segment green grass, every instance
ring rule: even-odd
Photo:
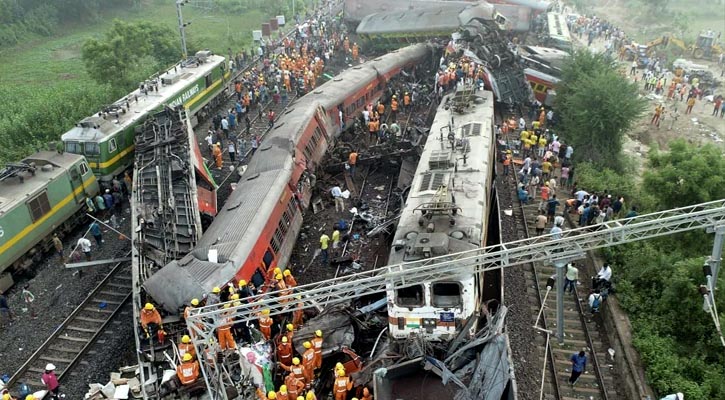
[[[144,20],[166,25],[177,31],[176,11],[173,0],[145,3],[140,10],[120,10],[109,13],[96,23],[67,27],[59,30],[62,34],[52,38],[35,38],[15,47],[0,50],[0,56],[3,60],[3,72],[0,76],[0,84],[16,89],[20,97],[24,89],[39,88],[63,88],[76,82],[88,79],[81,57],[81,47],[86,39],[96,36],[102,36],[112,19],[120,19],[126,21],[140,21]],[[183,10],[184,20],[193,22],[186,29],[187,41],[221,54],[227,55],[227,48],[237,51],[251,44],[251,30],[260,28],[262,22],[267,20],[260,11],[249,12],[242,15],[225,14],[218,11],[208,12],[186,5]]]

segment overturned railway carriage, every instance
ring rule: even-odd
[[[83,218],[86,198],[95,196],[99,190],[98,183],[85,158],[79,155],[46,151],[37,153],[7,167],[0,172],[0,290],[4,291],[13,285],[13,273],[23,272],[32,266],[33,258],[39,258],[46,251],[52,248],[51,236],[53,232],[67,233]]]
[[[228,281],[243,279],[262,285],[267,267],[274,265],[284,269],[303,221],[301,210],[307,207],[311,194],[310,176],[335,138],[343,128],[343,122],[357,115],[369,103],[383,95],[387,81],[405,69],[410,71],[431,57],[431,48],[423,44],[404,48],[347,70],[290,105],[261,143],[236,188],[192,252],[180,260],[171,262],[147,280],[143,285],[148,295],[169,312],[176,312],[192,298],[197,297]]]
[[[80,121],[77,125],[61,136],[66,152],[85,155],[94,174],[102,181],[109,181],[129,168],[133,164],[134,138],[135,134],[147,117],[167,106],[174,107],[182,104],[194,116],[205,113],[222,101],[219,95],[227,91],[227,85],[223,84],[230,74],[225,69],[225,58],[206,51],[202,51],[164,72],[141,83],[138,89],[95,114]]]
[[[492,92],[468,89],[446,96],[439,106],[411,185],[410,191],[400,217],[390,253],[389,265],[418,261],[474,249],[485,246],[492,209],[492,190],[495,166],[493,125],[494,121],[494,98]],[[484,299],[484,274],[465,273],[456,279],[428,282],[402,287],[389,287],[387,291],[390,335],[397,340],[417,336],[436,341],[452,340],[465,326],[474,332]],[[492,298],[500,301],[494,287]],[[500,279],[492,279],[494,285],[500,285]]]

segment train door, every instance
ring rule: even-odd
[[[85,162],[77,165],[71,166],[69,170],[71,190],[73,194],[77,204],[83,203],[85,200],[85,191],[76,189],[83,186],[83,176],[87,171],[87,166]],[[85,171],[81,170],[82,167],[85,167]]]

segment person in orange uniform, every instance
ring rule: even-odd
[[[290,399],[293,399],[300,395],[305,386],[303,380],[297,378],[294,373],[289,373],[285,378],[285,385],[287,389]]]
[[[213,146],[212,154],[215,160],[215,162],[217,169],[221,170],[222,168],[223,162],[221,146],[219,142]]]
[[[357,44],[358,43],[354,43],[352,47],[352,55],[353,61],[357,61],[358,60],[359,52],[359,48]]]
[[[348,391],[352,389],[352,382],[349,377],[345,376],[345,372],[338,370],[338,376],[335,380],[334,386],[334,396],[335,400],[346,400]]]
[[[293,321],[292,323],[296,326],[300,326],[303,324],[304,320],[304,305],[301,300],[301,296],[297,296],[298,302],[296,307],[294,311],[293,312]]]
[[[291,289],[297,286],[297,282],[296,280],[289,269],[288,269],[283,272],[283,273],[286,286]]]
[[[323,343],[322,332],[321,330],[315,330],[315,337],[311,341],[313,346],[314,354],[314,368],[317,369],[321,367],[322,363],[322,347]]]
[[[217,333],[220,349],[221,350],[232,349],[236,349],[236,343],[231,333],[231,329],[233,324],[231,318],[228,313],[222,314],[224,324],[217,329]],[[230,306],[230,304],[225,304],[223,308],[228,309]]]
[[[315,365],[315,357],[311,342],[305,341],[303,344],[304,348],[306,349],[302,356],[303,365],[305,369],[306,374],[305,376],[306,384],[309,388],[314,377]]]
[[[269,309],[265,309],[261,311],[259,319],[259,327],[262,334],[265,340],[270,340],[271,336],[271,329],[273,322],[272,318],[269,317],[270,311]]]
[[[380,117],[382,117],[383,116],[385,111],[385,106],[381,103],[383,102],[378,101],[377,108],[377,112]]]
[[[181,345],[180,343],[178,347],[180,356],[182,357],[182,359],[185,354],[191,354],[194,359],[196,355],[194,346],[191,342],[190,336],[188,335],[184,335],[181,340]]]
[[[199,373],[199,365],[198,361],[193,360],[192,354],[186,353],[182,358],[182,362],[177,368],[177,375],[182,385],[189,385],[194,383],[198,379]]]
[[[274,267],[274,268],[270,266],[268,270],[267,271],[267,282],[270,282],[274,280],[275,276],[282,273],[281,269],[278,267]]]
[[[279,362],[286,366],[290,366],[292,362],[292,353],[293,351],[292,346],[287,337],[283,336],[281,341],[277,348],[277,357]]]
[[[373,400],[373,397],[370,391],[367,387],[364,387],[363,390],[363,395],[361,399],[362,400]]]
[[[396,119],[399,103],[398,104],[397,96],[395,95],[392,96],[391,105],[391,117],[394,122]]]
[[[306,396],[304,400],[317,400],[317,398],[314,392],[314,391],[310,390],[312,391],[308,391]]]
[[[277,400],[288,400],[290,399],[288,391],[286,385],[281,385],[277,393]]]
[[[295,326],[293,323],[288,323],[286,326],[287,332],[283,335],[288,339],[289,343],[292,343],[293,341],[294,332]]]
[[[143,310],[141,311],[140,320],[141,325],[143,329],[146,334],[146,339],[150,338],[150,334],[149,329],[153,330],[163,330],[162,318],[159,313],[151,303],[146,303]]]
[[[192,309],[199,306],[200,301],[196,298],[195,298],[191,300],[190,305],[185,308],[183,316],[185,321],[187,319]]]
[[[292,360],[292,366],[286,366],[280,363],[279,362],[279,366],[288,372],[291,372],[297,379],[301,380],[303,384],[306,384],[305,378],[306,376],[306,372],[304,366],[300,364],[300,359],[295,356]],[[288,390],[292,386],[288,385]]]

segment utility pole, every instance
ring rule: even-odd
[[[184,24],[181,9],[184,4],[188,2],[188,0],[177,0],[176,3],[177,14],[178,20],[178,24],[181,38],[182,50],[183,59],[185,60],[188,56],[186,41],[185,34],[185,28],[188,24]]]

